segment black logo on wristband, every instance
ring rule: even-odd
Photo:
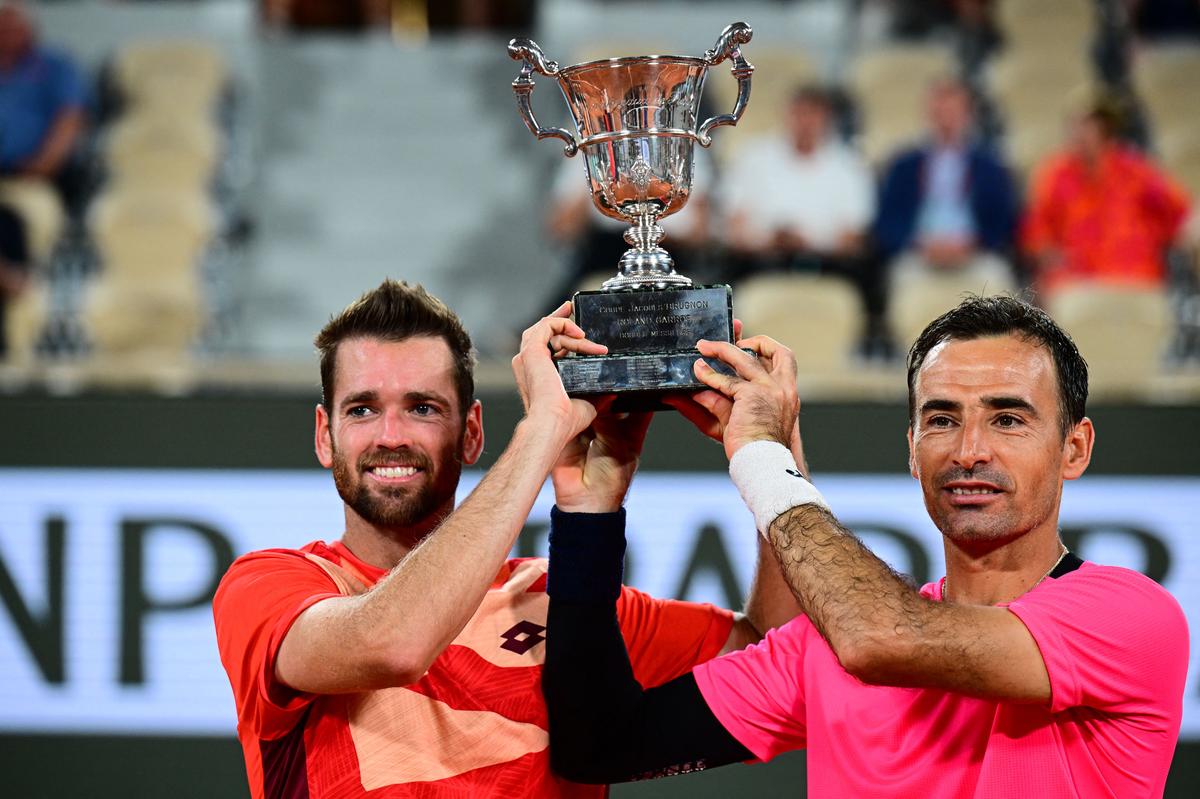
[[[804,475],[796,469],[785,469],[785,472],[798,478],[805,479]]]

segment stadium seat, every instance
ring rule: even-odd
[[[203,194],[129,189],[109,192],[96,201],[88,222],[105,270],[150,276],[156,273],[193,270],[208,244],[214,230],[215,222],[213,211]]]
[[[181,111],[190,111],[201,115],[211,113],[227,80],[227,70],[223,57],[215,47],[206,42],[186,40],[150,40],[127,45],[114,58],[114,74],[118,88],[132,105],[166,105]]]
[[[1138,392],[1144,390],[1146,382],[1157,374],[1172,333],[1172,315],[1166,291],[1160,289],[1102,285],[1081,285],[1060,290],[1049,298],[1047,310],[1071,335],[1088,363],[1090,381],[1094,387],[1109,391]]]
[[[752,277],[734,288],[734,314],[744,322],[744,335],[768,334],[797,353],[798,368],[803,372],[829,372],[846,370],[864,326],[861,302],[857,292],[848,282],[837,278],[808,275],[783,274]]]
[[[1015,281],[1003,285],[982,284],[960,273],[948,272],[944,274],[932,274],[897,282],[892,287],[888,302],[887,319],[896,343],[906,351],[929,322],[958,304],[968,294],[992,295],[1010,292],[1016,289]]]
[[[49,286],[43,281],[35,277],[30,282],[22,293],[7,302],[4,318],[7,348],[7,353],[4,359],[8,364],[25,365],[32,361],[48,315],[50,300]]]
[[[0,201],[12,208],[21,216],[26,228],[30,253],[35,264],[44,264],[49,260],[62,232],[65,219],[63,206],[56,191],[49,183],[37,179],[9,178],[0,181]]]
[[[162,277],[150,282],[106,275],[92,284],[87,292],[82,317],[94,353],[102,357],[152,355],[168,358],[182,357],[199,335],[203,325],[203,304],[196,276]]]
[[[1177,128],[1190,128],[1195,126],[1196,110],[1200,105],[1200,45],[1166,45],[1146,46],[1137,51],[1133,66],[1134,85],[1147,110],[1156,135],[1167,133]]]
[[[110,132],[105,146],[106,164],[112,179],[118,183],[188,190],[205,190],[211,182],[219,154],[220,135],[209,120],[160,112],[136,111],[120,119]]]
[[[1093,0],[1001,0],[996,10],[996,23],[1004,38],[1006,47],[1011,51],[1021,50],[1082,53],[1086,51],[1096,28],[1096,13]]]

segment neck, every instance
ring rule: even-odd
[[[389,570],[393,568],[434,531],[453,509],[452,504],[431,514],[413,525],[400,527],[382,527],[366,521],[349,506],[345,507],[346,527],[342,542],[355,556],[364,562],[382,569]]]
[[[798,138],[793,141],[796,151],[805,156],[811,155],[818,148],[819,140],[811,139],[804,139]]]
[[[947,568],[943,599],[963,604],[993,605],[1012,601],[1029,591],[1048,575],[1061,559],[1065,551],[1055,527],[1046,534],[1029,533],[995,548],[982,552],[963,546],[949,538],[944,540]]]
[[[937,147],[943,149],[958,149],[962,147],[965,140],[965,136],[958,133],[946,131],[940,131],[935,134],[934,140]]]

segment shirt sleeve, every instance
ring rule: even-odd
[[[280,683],[275,676],[275,661],[279,647],[291,626],[303,611],[320,601],[341,595],[330,577],[301,553],[283,550],[270,550],[250,554],[238,559],[224,576],[214,597],[213,610],[220,656],[233,688],[240,729],[248,729],[260,738],[275,739],[292,729],[314,696],[297,692]]]
[[[876,197],[872,176],[865,162],[853,152],[847,150],[841,153],[846,172],[845,187],[845,201],[843,229],[855,232],[865,231],[870,224],[875,214]]]
[[[807,741],[803,651],[806,637],[813,626],[806,616],[800,616],[769,632],[761,642],[700,665],[694,671],[696,682],[709,708],[729,733],[758,758],[764,762],[783,752],[806,747]]]
[[[733,613],[709,604],[655,598],[635,589],[624,586],[617,604],[617,614],[635,678],[645,689],[658,686],[688,672],[695,666],[716,657],[727,641],[733,624]]]
[[[1078,570],[1045,583],[1009,605],[1009,610],[1019,617],[1031,633],[1043,657],[1051,685],[1051,713],[1082,705],[1113,713],[1165,712],[1182,695],[1188,659],[1188,634],[1186,620],[1176,600],[1152,580],[1132,570],[1086,564]]]
[[[87,92],[80,70],[70,58],[63,54],[55,53],[49,56],[51,67],[50,89],[56,114],[66,110],[84,109],[88,101]]]

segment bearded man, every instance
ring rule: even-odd
[[[567,398],[550,353],[604,353],[569,320],[570,303],[528,329],[512,365],[526,409],[507,447],[468,498],[454,508],[462,466],[476,463],[483,449],[482,406],[474,397],[472,342],[456,315],[423,289],[388,280],[332,319],[315,340],[321,356],[322,399],[316,410],[315,450],[320,463],[331,471],[345,506],[345,529],[339,541],[249,553],[233,563],[214,596],[214,613],[220,656],[232,684],[252,797],[328,799],[463,796],[602,797],[606,788],[575,784],[550,773],[547,714],[540,687],[548,606],[546,560],[506,558],[548,474],[554,478],[556,522],[604,530],[625,524],[622,503],[637,464],[649,417],[596,415],[605,404]],[[722,652],[739,649],[798,612],[764,543],[757,577],[744,616],[706,605],[660,600],[623,587],[618,612],[639,681],[659,685]]]

